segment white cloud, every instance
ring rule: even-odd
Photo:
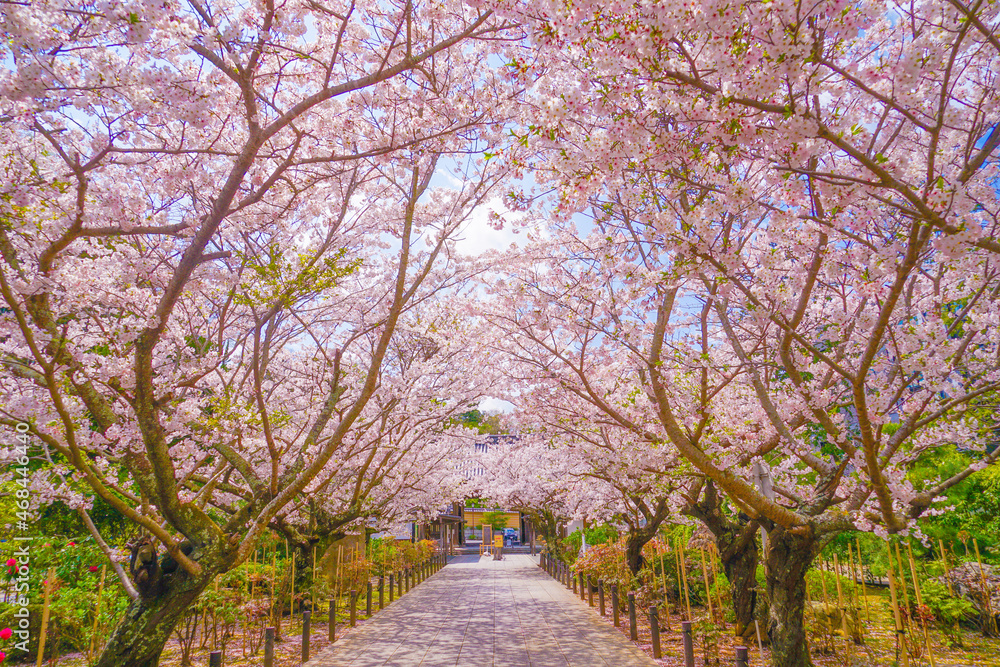
[[[490,397],[482,400],[476,408],[482,412],[495,412],[508,413],[514,410],[514,405],[507,401],[500,399]]]
[[[477,256],[489,250],[508,250],[511,246],[522,247],[527,241],[527,230],[519,224],[525,219],[525,213],[508,209],[501,198],[497,197],[487,202],[473,211],[467,224],[463,229],[457,247],[458,252],[472,256]],[[506,220],[501,229],[495,229],[491,224],[491,212],[500,215]]]

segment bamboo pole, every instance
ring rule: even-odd
[[[675,571],[678,594],[678,599],[677,606],[678,614],[682,616],[685,620],[690,621],[690,617],[684,617],[681,604],[682,602],[681,598],[683,590],[683,587],[681,579],[681,566],[679,556],[679,548],[674,540],[672,552],[675,562]]]
[[[247,640],[247,634],[249,627],[249,612],[244,613],[242,610],[237,610],[236,615],[237,621],[242,629],[241,633],[242,645],[242,654],[245,659],[248,653]],[[252,570],[250,578],[246,585],[241,587],[241,594],[249,597],[253,579]],[[246,608],[244,604],[239,606]]]
[[[276,566],[276,554],[277,550],[276,547],[272,551],[272,568],[271,579],[270,602],[270,623],[271,627],[275,627],[275,588]]]
[[[898,580],[902,593],[902,598],[906,612],[903,617],[905,626],[912,631],[912,621],[910,613],[910,607],[908,593],[905,578],[905,574],[900,553],[899,543],[897,542],[895,546]]]
[[[826,617],[826,622],[828,634],[828,638],[831,648],[835,653],[835,643],[833,639],[832,618],[831,619],[829,600],[827,589],[825,582],[825,575],[827,568],[825,561],[821,561],[822,569],[820,570],[821,588],[823,597],[824,613]]]
[[[92,635],[88,649],[88,660],[92,661],[96,650],[98,627],[101,610],[103,590],[105,584],[106,570],[107,565],[103,564],[101,568],[101,572],[96,600],[94,622],[92,628]]]
[[[853,641],[849,631],[847,617],[847,606],[844,602],[844,597],[842,591],[841,576],[841,572],[838,555],[833,553],[835,582],[837,588],[838,604],[841,614],[841,628],[844,638],[848,656],[852,656],[853,652],[852,645]],[[853,661],[849,658],[849,662]]]
[[[920,617],[922,629],[929,660],[932,667],[936,667],[936,663],[933,654],[926,623],[926,619],[920,609],[922,606],[922,597],[916,570],[915,562],[909,540],[907,543],[907,549],[910,567],[914,585],[918,613]]]
[[[691,610],[688,581],[686,570],[686,558],[685,551],[682,544],[679,543],[679,556],[686,604],[687,618],[690,621],[692,617]]]
[[[950,597],[954,595],[952,582],[950,576],[950,570],[948,562],[946,550],[942,539],[939,538],[939,544],[941,556],[941,559],[943,563],[946,575],[946,581]]]
[[[996,622],[992,612],[991,605],[990,594],[982,565],[982,561],[977,539],[973,536],[973,541],[982,584],[986,611],[987,615],[985,622],[987,629],[992,629],[992,634],[997,634]]]
[[[343,543],[338,546],[338,551],[337,562],[335,570],[336,586],[336,597],[338,601],[338,605],[343,592],[342,572],[343,550]]]
[[[257,550],[255,549],[252,556],[252,564],[250,582],[250,601],[253,602],[255,598],[255,582],[256,576],[257,554]]]
[[[944,566],[946,577],[946,581],[949,593],[950,596],[954,596],[953,585],[950,576],[950,569],[947,556],[947,551],[941,539],[939,537],[939,544],[941,555],[941,559]],[[956,634],[959,630],[959,622],[957,617],[954,622],[954,627]]]
[[[894,573],[892,550],[892,545],[887,542],[886,546],[889,555],[887,572],[889,580],[890,596],[894,619],[897,641],[897,652],[902,658],[902,667],[909,667],[908,652],[905,643],[905,632],[898,604],[897,591],[897,585]]]
[[[865,633],[864,624],[860,623],[860,612],[861,602],[859,598],[864,597],[866,609],[867,611],[867,602],[866,591],[864,596],[859,592],[858,581],[860,574],[861,586],[862,590],[864,589],[863,572],[860,567],[860,553],[858,553],[858,566],[855,570],[855,562],[854,551],[849,541],[848,543],[849,561],[851,576],[853,582],[854,596],[853,594],[855,612],[858,618],[858,634],[863,642]]]
[[[661,579],[664,599],[665,615],[665,630],[671,631],[670,622],[669,604],[668,601],[666,584],[665,563],[665,555],[667,547],[666,543],[663,543],[660,552],[660,557]]]
[[[47,578],[44,583],[43,592],[43,609],[36,665],[36,667],[41,667],[43,662],[47,631],[47,627],[50,615],[50,604],[51,593],[56,574],[55,569],[50,567],[47,573]]]
[[[213,651],[219,650],[217,611],[213,607],[212,613],[213,621]],[[218,601],[219,595],[218,596],[219,589],[219,580],[217,577],[214,581],[214,590]]]
[[[699,548],[701,564],[709,615],[712,622],[715,623],[715,615],[713,605],[711,590],[709,586],[709,581],[707,569],[707,565],[704,548]]]
[[[715,544],[710,543],[709,558],[712,564],[713,575],[715,584],[717,608],[719,612],[720,621],[725,629],[725,621],[722,601],[721,598],[721,588],[719,584],[719,565],[721,562],[721,556]]]
[[[861,583],[866,615],[866,619],[870,624],[871,618],[867,593],[863,563],[861,555],[860,541],[856,538],[857,555],[858,567]]]
[[[287,540],[286,543],[286,551],[290,559],[290,588],[289,592],[290,612],[290,619],[294,618],[295,612],[295,601],[294,597],[295,591],[295,575],[296,571],[294,555],[295,554],[287,552]]]

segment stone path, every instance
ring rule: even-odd
[[[470,555],[454,558],[449,565],[311,660],[305,667],[437,667],[460,665],[483,667],[655,667],[656,663],[621,635],[598,618],[597,613],[537,567],[537,557],[509,555],[502,562]]]

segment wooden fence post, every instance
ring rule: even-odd
[[[652,649],[654,659],[659,659],[662,657],[660,641],[660,636],[658,620],[657,607],[654,605],[650,605],[648,610],[651,633]]]
[[[620,605],[619,596],[619,592],[617,584],[612,584],[611,589],[612,613],[614,627],[620,627],[620,622],[619,611]]]
[[[627,598],[629,622],[630,639],[634,642],[638,640],[637,629],[637,624],[635,604],[635,592],[630,590],[627,594]]]
[[[265,628],[264,647],[264,658],[263,667],[274,667],[274,650],[275,630],[274,626]]]
[[[350,627],[354,628],[356,626],[357,608],[357,600],[358,594],[356,590],[351,590],[349,594],[350,596],[350,606],[349,610],[350,616]]]
[[[303,623],[302,630],[301,658],[303,663],[308,662],[309,660],[310,648],[310,631],[311,611],[303,611],[302,616]]]
[[[604,581],[599,579],[598,584],[598,589],[599,611],[600,614],[603,618],[606,614],[605,605],[605,598]]]
[[[681,623],[682,628],[684,655],[685,667],[695,667],[693,640],[691,631],[692,627],[692,621],[684,621]]]

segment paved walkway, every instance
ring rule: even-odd
[[[455,557],[449,565],[308,662],[306,667],[437,667],[464,665],[479,667],[653,667],[657,664],[606,623],[599,620],[597,613],[537,567],[537,557],[510,555],[498,562],[475,556]]]

